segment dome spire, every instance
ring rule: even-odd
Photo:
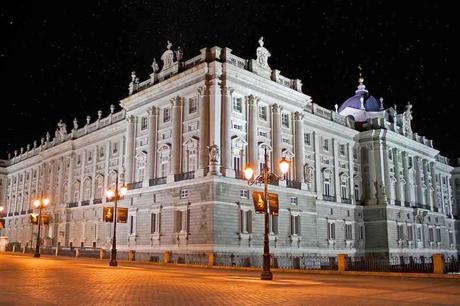
[[[366,91],[366,87],[364,84],[363,69],[359,63],[358,67],[358,82],[359,84],[357,90],[356,89],[355,93],[368,93],[367,89]]]

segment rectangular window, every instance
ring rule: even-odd
[[[388,152],[388,159],[391,160],[393,159],[392,151],[391,148]]]
[[[189,101],[189,114],[195,113],[197,110],[197,99],[195,98],[190,98]]]
[[[182,229],[182,216],[183,212],[179,210],[176,210],[175,213],[175,229],[176,233],[179,233]]]
[[[241,131],[243,130],[243,125],[238,123],[233,123],[232,126],[233,129]]]
[[[134,216],[131,215],[130,218],[130,234],[133,234],[134,232]]]
[[[249,191],[245,189],[241,189],[240,192],[240,198],[243,198],[248,199],[249,197]]]
[[[293,205],[297,205],[298,203],[298,198],[296,197],[290,197],[290,203]]]
[[[112,154],[116,154],[118,151],[118,143],[113,143],[112,150]]]
[[[187,189],[182,189],[180,194],[180,198],[183,199],[187,198],[189,194],[189,190]]]
[[[141,130],[143,130],[147,129],[147,117],[142,117],[141,120]]]
[[[344,144],[340,144],[339,147],[339,152],[341,156],[345,156],[345,146]]]
[[[356,159],[358,158],[358,151],[355,147],[353,150],[353,158]]]
[[[356,183],[354,186],[354,192],[355,200],[358,200],[356,201],[360,200],[359,191],[359,187]]]
[[[413,166],[413,162],[412,157],[409,156],[408,159],[408,168],[412,168]]]
[[[291,215],[290,221],[291,231],[291,235],[300,235],[300,215]]]
[[[267,107],[265,106],[259,106],[258,109],[258,115],[259,119],[263,120],[264,121],[268,120],[267,119]]]
[[[330,184],[329,179],[324,179],[324,189],[323,194],[327,196],[330,196]]]
[[[440,228],[436,228],[436,240],[437,242],[441,242],[442,241],[441,236],[441,230]]]
[[[157,232],[157,214],[153,213],[151,215],[151,234],[153,234]]]
[[[270,234],[277,235],[278,233],[278,216],[276,215],[270,215],[269,222],[269,230]]]
[[[452,245],[454,243],[453,238],[453,232],[449,232],[449,244]]]
[[[328,139],[323,139],[323,149],[326,151],[330,150],[329,149],[329,143]]]
[[[240,210],[240,232],[242,233],[246,233],[251,234],[252,232],[252,211],[248,210],[249,211]]]
[[[364,227],[365,226],[361,225],[359,227],[359,240],[364,240]]]
[[[347,189],[347,185],[346,184],[342,184],[341,187],[341,197],[345,199],[348,199]]]
[[[235,112],[242,113],[242,98],[233,98],[233,111]]]
[[[413,237],[413,226],[411,225],[407,225],[407,239],[408,241],[412,241],[414,240]]]
[[[345,224],[345,239],[348,240],[353,240],[352,231],[352,224]]]
[[[289,114],[283,113],[282,116],[282,126],[286,128],[289,128]]]
[[[170,108],[168,107],[166,108],[164,108],[163,111],[163,123],[169,122],[170,120]]]
[[[310,135],[312,134],[308,133],[304,133],[304,144],[309,146],[311,145],[311,141],[310,137],[311,137]]]
[[[397,240],[403,240],[404,238],[404,233],[403,224],[397,224]]]
[[[335,223],[333,222],[328,222],[327,235],[328,239],[330,240],[334,240],[335,238]]]
[[[429,242],[433,242],[434,240],[434,233],[433,228],[430,227],[428,230],[428,240]]]
[[[99,158],[103,158],[105,153],[104,152],[104,148],[102,147],[100,148],[99,149]]]
[[[266,138],[268,137],[268,135],[266,131],[263,131],[259,130],[259,136]]]

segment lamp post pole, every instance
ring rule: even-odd
[[[118,188],[118,171],[116,171],[115,193],[114,198],[114,208],[113,219],[114,217],[113,224],[114,222],[113,235],[112,242],[111,259],[109,265],[110,266],[117,266],[117,258],[116,239],[116,235],[117,215],[117,204],[119,195]]]
[[[284,157],[279,163],[280,169],[283,176],[279,176],[276,174],[270,172],[268,165],[269,160],[267,152],[267,148],[265,145],[264,156],[264,165],[262,169],[262,173],[254,178],[255,170],[251,168],[251,165],[247,166],[244,171],[245,175],[249,185],[258,184],[264,184],[264,196],[263,194],[264,202],[264,242],[263,265],[263,269],[261,275],[261,280],[272,280],[273,276],[270,267],[271,267],[270,262],[269,235],[269,222],[270,214],[268,186],[268,182],[277,182],[285,179],[285,175],[289,169],[289,163]]]
[[[35,250],[34,257],[40,257],[40,240],[41,224],[42,206],[41,204],[39,207],[38,225],[37,237],[36,246]]]
[[[264,159],[263,175],[264,189],[265,211],[264,216],[264,243],[263,266],[263,270],[261,276],[261,280],[272,280],[273,278],[270,268],[270,261],[269,238],[269,205],[268,198],[269,200],[268,193],[268,174],[269,176],[268,161],[267,149],[265,146]]]

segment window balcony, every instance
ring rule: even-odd
[[[341,198],[341,202],[347,204],[351,204],[351,199],[347,198]]]
[[[21,215],[23,215],[27,213],[25,212],[27,211],[23,210],[21,211]]]
[[[67,208],[68,208],[78,207],[78,202],[69,202],[71,203],[67,203]]]
[[[299,189],[300,191],[301,187],[301,182],[300,182],[289,180],[287,178],[286,182],[286,186],[289,188]]]
[[[401,201],[399,200],[395,200],[395,205],[397,206],[401,206]]]
[[[325,201],[336,202],[336,200],[335,196],[326,194],[323,194],[323,198]]]
[[[81,206],[88,206],[90,204],[90,200],[83,200],[85,201],[81,201]]]
[[[14,212],[14,215],[17,216],[19,215],[19,212]]]
[[[149,186],[153,186],[157,185],[166,184],[166,177],[161,177],[157,178],[154,178],[149,180]]]
[[[194,179],[194,177],[195,171],[191,171],[182,173],[178,174],[175,174],[174,176],[174,180],[175,182],[184,180],[193,179]]]
[[[101,204],[102,203],[102,199],[100,198],[98,199],[93,199],[93,204]]]
[[[138,182],[128,183],[127,185],[127,189],[130,190],[142,188],[142,181],[140,181]]]
[[[8,217],[13,216],[13,214],[14,213],[10,212],[8,213]]]
[[[410,207],[411,205],[411,203],[407,201],[405,201],[404,204],[405,207]]]

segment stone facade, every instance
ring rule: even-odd
[[[61,121],[53,137],[48,134],[40,142],[21,150],[0,164],[0,199],[6,208],[5,233],[9,241],[33,246],[36,228],[30,224],[30,214],[35,211],[31,201],[42,194],[51,198],[51,205],[45,209],[50,221],[43,231],[45,245],[77,246],[111,248],[112,224],[103,222],[103,208],[114,204],[105,199],[105,190],[114,187],[116,175],[129,187],[128,194],[117,204],[128,209],[127,223],[117,224],[118,249],[149,253],[172,252],[211,252],[241,254],[262,254],[264,217],[254,213],[251,197],[252,190],[262,190],[262,186],[249,185],[242,178],[242,169],[249,164],[261,170],[265,148],[269,153],[271,170],[279,175],[278,162],[283,156],[292,162],[287,179],[269,187],[269,191],[279,195],[280,203],[279,215],[270,218],[270,234],[271,252],[282,255],[316,254],[329,255],[344,253],[351,255],[377,254],[427,256],[437,252],[457,256],[455,226],[451,173],[453,169],[432,145],[432,141],[413,133],[410,127],[411,106],[402,115],[390,108],[359,122],[313,103],[310,97],[302,92],[302,81],[283,77],[278,70],[269,67],[267,59],[271,56],[260,38],[255,60],[248,60],[235,56],[230,48],[201,48],[200,54],[185,61],[181,50],[173,51],[171,42],[161,57],[163,64],[161,71],[155,59],[151,77],[142,83],[133,71],[128,96],[120,102],[122,110],[116,113],[114,106],[104,118],[101,111],[93,123],[89,116],[82,127],[75,118],[71,132]]]

